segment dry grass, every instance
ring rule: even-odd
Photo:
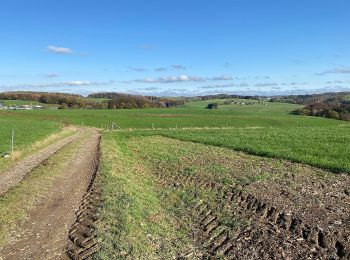
[[[19,150],[15,150],[11,155],[9,159],[4,159],[0,160],[0,174],[18,161],[24,158],[30,154],[34,153],[40,150],[45,148],[50,145],[54,143],[75,133],[76,131],[76,127],[65,127],[62,131],[55,133],[51,134],[51,135],[28,146],[24,149]]]

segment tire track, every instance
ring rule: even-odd
[[[248,219],[251,224],[238,230],[231,230],[223,224],[220,217],[221,213],[219,208],[211,209],[209,204],[201,201],[194,209],[197,226],[196,225],[198,243],[203,247],[207,257],[244,258],[283,258],[287,256],[292,256],[316,258],[350,259],[350,234],[345,230],[339,230],[332,227],[320,227],[302,219],[291,212],[286,212],[281,209],[262,200],[251,193],[242,191],[243,187],[239,185],[231,187],[226,187],[211,181],[192,176],[178,175],[170,175],[159,172],[156,175],[156,180],[160,185],[172,187],[176,189],[181,189],[190,185],[205,190],[213,192],[224,207],[233,208],[234,214],[242,216]],[[274,248],[273,243],[278,243],[284,246],[276,246],[273,252],[270,248]],[[248,251],[245,255],[242,251]]]
[[[33,155],[27,157],[12,167],[1,174],[0,183],[0,197],[4,194],[9,190],[18,184],[30,172],[58,151],[67,145],[77,140],[82,130],[80,129],[77,133],[72,136],[70,136],[58,141],[46,148],[40,151]]]
[[[100,153],[98,153],[95,158],[91,163],[89,173],[90,171],[90,182],[87,189],[84,197],[79,208],[76,212],[76,221],[71,228],[69,232],[69,237],[67,248],[67,255],[72,259],[87,259],[100,250],[99,244],[97,243],[95,231],[94,222],[96,222],[98,218],[98,206],[101,200],[101,191],[98,180],[99,163]]]
[[[70,158],[67,158],[68,162],[60,174],[53,181],[52,186],[48,192],[42,196],[28,213],[26,221],[18,226],[15,231],[15,235],[7,245],[0,249],[0,258],[7,259],[67,259],[67,244],[69,239],[82,246],[88,247],[88,243],[93,243],[92,239],[82,239],[77,235],[82,234],[86,235],[91,233],[88,228],[92,227],[92,223],[96,217],[93,208],[96,208],[99,201],[94,199],[99,197],[99,189],[96,183],[96,171],[98,164],[98,159],[100,136],[96,129],[87,129],[78,142],[79,146],[74,156]],[[81,225],[73,225],[77,222],[77,218],[83,222],[86,228],[84,231]]]

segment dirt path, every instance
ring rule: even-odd
[[[68,234],[71,227],[76,220],[75,213],[79,206],[89,186],[91,177],[91,167],[95,164],[98,153],[100,136],[96,130],[91,130],[91,132],[81,144],[74,157],[69,158],[69,162],[62,172],[54,181],[51,189],[28,213],[27,221],[21,225],[16,233],[17,237],[13,239],[10,243],[0,250],[0,259],[63,259],[67,258],[65,251],[67,244]]]
[[[83,130],[78,130],[78,132],[72,136],[63,139],[56,142],[48,147],[33,155],[29,156],[1,174],[0,177],[0,196],[6,193],[10,189],[18,184],[26,175],[36,167],[66,145],[78,139],[79,135]]]

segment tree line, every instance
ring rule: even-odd
[[[295,111],[294,110],[294,114],[300,115],[315,116],[328,118],[341,120],[350,121],[350,101],[344,100],[339,101],[337,100],[328,100],[322,103],[316,103],[307,105],[304,107]]]
[[[184,104],[186,100],[180,99],[175,99],[147,96],[123,94],[109,92],[92,94],[86,97],[80,95],[63,93],[33,92],[28,91],[28,92],[15,91],[13,92],[6,92],[0,93],[0,100],[18,100],[35,101],[46,104],[57,104],[60,109],[74,108],[95,109],[120,109],[143,108],[158,108],[179,106]]]
[[[306,105],[320,103],[331,101],[339,101],[343,100],[345,96],[350,96],[350,92],[337,92],[333,93],[332,92],[328,93],[316,94],[294,95],[291,95],[273,96],[270,98],[270,102],[280,102],[297,104],[301,104]]]

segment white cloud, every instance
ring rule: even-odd
[[[46,52],[48,52],[58,54],[65,54],[63,55],[73,54],[73,50],[69,48],[56,46],[50,45],[48,47],[47,45]]]
[[[88,81],[67,81],[59,83],[66,86],[88,86],[92,85],[92,82]]]
[[[193,76],[185,75],[182,75],[178,76],[162,77],[154,78],[150,78],[140,79],[134,80],[134,82],[147,83],[167,83],[186,82],[194,82],[213,81],[217,81],[232,80],[234,79],[230,76],[225,75],[219,76],[210,77],[204,78],[206,77]]]
[[[146,83],[167,83],[186,82],[198,82],[205,81],[205,79],[201,77],[191,76],[185,75],[181,75],[179,76],[163,77],[155,78],[151,78],[141,79],[135,80],[135,82]]]

